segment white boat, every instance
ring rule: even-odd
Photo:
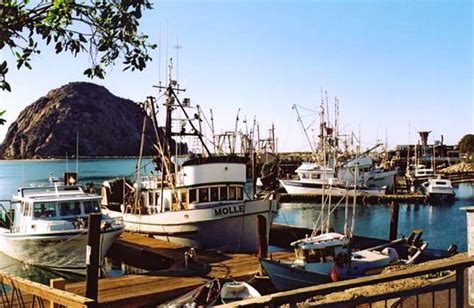
[[[184,133],[184,125],[178,133],[172,132],[172,111],[190,106],[189,98],[182,104],[175,93],[175,81],[171,80],[165,89],[166,123],[164,140],[157,140],[160,157],[161,175],[142,180],[138,173],[136,182],[129,190],[131,199],[124,198],[120,211],[109,205],[108,214],[115,217],[122,217],[128,231],[151,235],[159,239],[195,248],[217,250],[231,252],[256,252],[258,247],[257,222],[259,215],[265,221],[266,230],[270,230],[273,218],[277,211],[277,201],[270,194],[263,198],[255,199],[246,196],[245,190],[246,176],[246,159],[235,155],[216,156],[209,152],[201,136],[188,118],[186,122],[190,124],[200,140],[202,147],[208,151],[205,155],[195,155],[184,162],[171,155],[172,136]],[[157,123],[155,112],[150,112],[153,122]],[[154,111],[153,101],[146,105]],[[269,231],[267,231],[267,241],[269,236]]]
[[[325,167],[317,163],[309,162],[304,162],[294,171],[298,174],[298,179],[290,180],[280,180],[281,184],[289,194],[324,194],[330,194],[338,196],[344,196],[349,191],[353,190],[353,183],[352,186],[336,177],[335,172],[333,168]],[[375,194],[381,194],[385,192],[385,188],[374,188],[358,187],[357,189],[360,193]]]
[[[0,211],[5,219],[0,222],[0,246],[2,252],[24,263],[68,271],[85,272],[86,266],[87,223],[89,213],[101,213],[100,196],[84,192],[80,186],[66,186],[56,183],[52,186],[31,188],[18,188],[18,194],[14,196],[7,206],[1,206]],[[103,214],[102,219],[100,242],[100,264],[111,245],[124,229],[124,225],[121,218],[112,218]]]
[[[220,295],[222,303],[226,304],[251,298],[259,297],[262,295],[258,291],[246,282],[236,281],[231,281],[224,284],[221,289]]]
[[[394,183],[396,171],[385,171],[382,169],[375,168],[373,165],[373,160],[368,155],[364,155],[352,160],[340,166],[338,173],[338,177],[342,182],[346,183],[350,186],[354,185],[356,169],[358,167],[358,173],[357,184],[361,189],[365,188],[369,189],[392,190]]]
[[[422,184],[423,189],[429,200],[434,202],[439,201],[454,201],[455,193],[450,180],[443,179],[439,176],[435,179],[429,179]]]
[[[415,232],[408,238],[402,238],[380,246],[358,251],[351,251],[348,237],[338,233],[326,233],[303,239],[293,243],[295,251],[295,258],[293,262],[286,262],[260,258],[261,263],[277,290],[287,290],[354,278],[362,276],[381,272],[388,265],[401,263],[408,264],[415,262],[428,245],[420,240],[421,232]]]

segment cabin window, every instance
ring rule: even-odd
[[[211,187],[210,190],[210,201],[218,201],[219,199],[219,188],[217,187]]]
[[[208,188],[200,188],[199,191],[199,202],[208,202],[209,200],[208,192]]]
[[[335,257],[335,251],[334,247],[326,247],[324,250],[325,256],[328,257],[330,256]]]
[[[189,190],[189,203],[193,203],[196,202],[196,189],[193,189]]]
[[[172,192],[171,195],[172,204],[173,204],[177,203],[177,194],[176,192]]]
[[[52,202],[47,202],[43,203],[35,203],[34,206],[34,217],[37,218],[46,218],[55,217],[56,215],[56,204]]]
[[[229,200],[236,200],[236,188],[235,186],[231,186],[230,188],[229,186]]]
[[[149,192],[148,195],[148,204],[151,205],[155,205],[155,197],[154,199],[155,193],[153,192]]]
[[[311,179],[320,179],[320,174],[312,174],[311,177]]]
[[[236,199],[239,200],[243,200],[243,188],[241,187],[236,187]]]
[[[225,201],[228,200],[228,195],[227,186],[224,186],[219,188],[220,192],[220,199],[221,201]]]
[[[186,191],[182,191],[181,194],[181,201],[182,203],[186,203],[188,202],[187,199],[187,193]]]
[[[309,178],[309,174],[307,173],[302,173],[301,176],[302,179],[308,179]]]
[[[447,183],[443,181],[438,181],[437,180],[436,185],[447,185]]]
[[[315,263],[323,262],[324,258],[324,256],[321,250],[317,249],[313,249],[309,251],[308,258],[308,262]]]
[[[66,202],[61,202],[59,205],[60,215],[63,216],[67,216],[76,215],[76,216],[81,214],[80,203],[78,202],[70,202],[72,203]]]
[[[99,204],[97,200],[92,200],[94,201],[85,201],[84,204],[84,210],[86,214],[95,213],[99,213],[101,212]]]

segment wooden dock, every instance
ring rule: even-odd
[[[413,204],[422,204],[427,203],[427,199],[425,195],[417,194],[384,194],[370,195],[362,193],[356,193],[355,197],[358,204],[384,204],[394,202]],[[280,202],[287,203],[295,202],[312,203],[322,203],[322,194],[313,194],[315,193],[307,194],[295,194],[282,193],[280,196]],[[330,197],[332,198],[332,203],[337,203],[340,199],[345,197],[338,194],[334,194]],[[349,202],[352,203],[354,196],[349,194]]]
[[[158,259],[174,260],[174,264],[168,269],[151,271],[145,274],[105,278],[99,280],[99,292],[98,305],[105,307],[135,307],[165,302],[181,295],[203,284],[208,280],[214,278],[242,280],[249,280],[260,270],[257,254],[245,254],[241,253],[235,254],[221,253],[197,250],[197,262],[192,265],[190,269],[184,269],[184,254],[188,249],[181,246],[141,235],[125,232],[112,250],[127,250],[132,254],[138,251],[149,256],[154,255]],[[85,294],[85,282],[66,284],[66,291],[76,294]],[[286,252],[277,252],[272,255],[279,259],[290,259],[293,253]]]

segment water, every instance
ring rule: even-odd
[[[456,244],[460,251],[467,251],[466,230],[466,213],[459,209],[464,206],[474,205],[473,194],[473,187],[469,185],[462,185],[455,190],[458,198],[453,205],[400,205],[398,236],[407,235],[414,229],[422,229],[424,233],[423,238],[429,243],[432,248],[446,249],[450,244]],[[76,162],[72,160],[18,160],[16,161],[0,161],[0,199],[10,199],[18,187],[42,184],[46,184],[50,173],[59,178],[66,171],[76,171]],[[137,161],[136,159],[103,159],[99,160],[80,160],[78,164],[79,177],[82,184],[92,182],[99,184],[108,179],[126,176],[133,174]],[[356,223],[355,234],[365,236],[387,239],[389,233],[390,207],[386,205],[356,205]],[[0,270],[19,276],[47,284],[50,278],[63,277],[69,281],[75,281],[84,280],[83,276],[67,275],[23,264],[0,253]],[[281,205],[280,209],[275,221],[279,223],[311,228],[318,218],[320,211],[320,205],[315,204],[287,203]],[[344,207],[342,203],[333,213],[331,223],[337,231],[342,231],[344,222]],[[110,276],[122,275],[131,270],[126,266],[109,262],[107,270]],[[149,163],[146,172],[150,172],[153,168]],[[145,163],[151,162],[147,159]]]

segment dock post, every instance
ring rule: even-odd
[[[463,308],[464,306],[464,268],[462,268],[456,270],[456,308]]]
[[[267,256],[268,247],[267,240],[267,219],[262,215],[258,215],[257,218],[257,222],[258,242],[258,256],[261,258],[266,258]]]
[[[468,256],[474,256],[474,206],[465,207],[461,208],[461,209],[466,211],[467,219],[467,238],[468,252]],[[471,266],[468,270],[468,288],[469,304],[474,307],[474,266]]]
[[[257,179],[256,170],[256,160],[257,156],[256,152],[253,152],[252,157],[252,182],[253,196],[252,196],[254,199],[257,193],[256,190],[256,177]]]
[[[99,267],[99,254],[100,238],[101,232],[100,228],[102,213],[89,213],[88,228],[88,240],[86,248],[86,263],[87,267],[86,280],[86,297],[95,300],[97,303],[98,297],[98,289]]]
[[[50,287],[53,288],[61,290],[65,290],[65,280],[62,278],[57,278],[53,279],[50,279]],[[58,308],[62,306],[53,302],[50,302],[50,308]]]
[[[392,201],[391,206],[391,210],[390,229],[389,240],[392,241],[396,239],[397,239],[398,226],[399,214],[399,205],[397,201]]]

